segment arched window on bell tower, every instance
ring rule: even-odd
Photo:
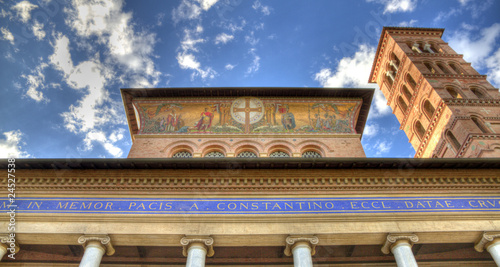
[[[441,69],[443,73],[448,74],[450,74],[450,72],[446,66],[445,65],[445,64],[439,62],[435,64],[437,65],[436,66],[440,69]]]
[[[449,87],[446,87],[446,91],[450,94],[452,98],[460,99],[463,98],[461,94],[455,89],[451,87],[447,86]]]
[[[419,139],[422,140],[425,134],[425,129],[419,120],[417,120],[415,124],[415,131]]]
[[[480,99],[487,98],[489,97],[480,89],[476,87],[470,87],[471,92],[474,93],[475,96]]]
[[[451,144],[454,149],[457,154],[461,146],[459,142],[454,135],[449,129],[446,133],[446,137],[447,141]]]
[[[471,116],[471,119],[475,124],[481,131],[483,133],[488,133],[490,132],[487,127],[486,127],[481,119],[475,116]]]
[[[425,100],[423,104],[423,109],[424,113],[427,117],[430,121],[431,120],[433,115],[435,111],[435,109],[431,102],[429,100]]]
[[[402,92],[408,102],[410,102],[411,98],[412,98],[412,94],[408,89],[406,85],[403,85],[402,88]]]
[[[406,112],[408,108],[407,104],[405,102],[401,96],[399,96],[398,99],[398,104],[400,107],[403,113],[407,113]]]
[[[436,72],[431,63],[427,62],[424,62],[424,64],[430,73],[435,74]]]
[[[411,88],[411,89],[414,93],[416,87],[416,83],[412,76],[408,73],[406,76],[406,79]]]
[[[450,62],[448,64],[453,71],[457,74],[462,75],[464,75],[463,71],[454,63]]]

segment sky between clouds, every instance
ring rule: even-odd
[[[500,20],[500,0],[450,0],[440,1],[418,0],[298,1],[286,0],[211,0],[145,1],[98,0],[94,1],[72,0],[5,1],[0,1],[0,52],[2,93],[0,110],[4,116],[0,123],[0,157],[74,158],[89,157],[126,157],[131,143],[120,95],[119,88],[146,87],[238,87],[243,86],[379,88],[367,83],[382,26],[400,26],[445,28],[444,39],[482,74],[497,88],[500,84]],[[414,152],[380,91],[376,91],[362,141],[367,157],[413,157]]]

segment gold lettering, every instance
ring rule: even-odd
[[[487,207],[485,203],[483,202],[485,201],[479,200],[478,201],[478,202],[482,208],[483,206],[486,207]]]
[[[76,209],[78,208],[73,205],[75,205],[79,202],[71,202],[71,204],[69,208],[70,209]]]
[[[488,203],[493,207],[495,207],[496,202],[495,204],[495,202],[485,201]]]
[[[252,203],[251,207],[252,205],[252,210],[257,210],[258,208],[258,204],[256,203]]]
[[[474,205],[471,203],[476,201],[475,200],[471,200],[470,202],[469,200],[469,205],[472,207],[479,207]]]
[[[40,209],[40,207],[43,202],[37,203],[39,202],[34,202],[34,205],[37,206],[37,209]]]
[[[85,202],[82,202],[82,204],[80,208],[82,209],[86,209],[84,208],[89,209],[90,209],[90,208],[92,204],[92,202],[89,203],[87,208],[87,206],[85,206]]]
[[[455,207],[452,205],[451,204],[450,202],[452,201],[444,201],[447,207]]]
[[[275,203],[275,204],[272,209],[274,210],[276,207],[281,210],[281,207],[277,204],[279,203]]]
[[[27,208],[29,209],[31,206],[32,202],[30,202]],[[60,202],[59,203],[60,205]]]
[[[436,207],[440,206],[440,207],[444,208],[444,206],[438,201],[436,201]]]
[[[172,209],[172,203],[170,202],[166,203],[165,204],[165,209],[168,210]]]
[[[369,203],[367,202],[361,202],[361,207],[367,209],[370,207],[368,206],[366,206],[364,205]]]
[[[237,205],[234,203],[229,203],[228,205],[228,209],[232,210],[236,209]],[[234,206],[231,206],[232,205]]]
[[[374,205],[379,203],[377,202],[372,202],[371,206],[376,209],[379,209],[380,207],[381,206],[376,206]]]
[[[300,208],[302,211],[302,204],[305,202],[298,202]]]
[[[130,211],[131,207],[135,207],[136,205],[136,203],[135,202],[131,202],[129,206],[129,209]]]
[[[352,209],[359,209],[359,207],[356,207],[356,204],[358,203],[354,202],[350,202]]]
[[[325,207],[328,209],[333,209],[334,208],[334,204],[331,202],[327,202],[326,204],[325,202]],[[330,207],[328,206],[330,203]]]
[[[268,204],[272,204],[269,202],[262,202],[266,205],[265,206],[266,211],[268,208]]]
[[[406,208],[413,208],[413,203],[411,202],[405,201]],[[409,206],[410,203],[411,206]]]
[[[385,208],[387,208],[387,209],[391,207],[389,206],[390,207],[386,207],[383,201],[380,203],[382,203],[382,207]]]
[[[66,203],[63,208],[63,204],[62,206],[61,202],[59,202],[57,207],[55,208],[57,209],[61,208],[62,210],[62,208],[67,209],[68,203],[67,201]],[[31,206],[31,203],[30,204]],[[29,206],[28,207],[29,209]]]
[[[221,210],[225,210],[225,208],[221,208],[220,205],[222,204],[226,204],[223,202],[217,204],[217,209]]]
[[[310,202],[307,202],[309,209],[310,211],[311,207]]]
[[[144,203],[141,203],[136,209],[136,210],[140,208],[142,208],[144,211],[145,209]]]
[[[243,207],[248,210],[248,204],[247,202],[245,206],[245,203],[240,203],[240,211],[242,208]]]
[[[430,209],[431,207],[430,201],[424,201],[422,202],[426,202],[428,205]]]
[[[94,209],[101,209],[103,205],[102,202],[96,202],[94,205]],[[99,206],[97,208],[97,205],[101,205]]]
[[[290,209],[293,209],[293,204],[285,203],[284,202],[285,208],[286,209],[287,209],[287,205]]]
[[[426,207],[419,201],[417,201],[417,209],[419,206],[423,206],[421,207],[424,208]]]
[[[194,208],[192,207],[195,207],[197,211],[198,210],[200,209],[198,208],[196,203],[195,203],[191,206],[190,210]]]
[[[161,210],[163,205],[163,202],[160,202],[160,205],[159,210]]]
[[[153,202],[149,204],[148,207],[150,210],[156,210],[156,208],[154,208],[150,207],[154,204],[158,204],[155,202]]]
[[[322,205],[320,204],[322,203],[318,204],[315,202],[313,202],[314,208],[317,206],[318,208],[323,209]]]

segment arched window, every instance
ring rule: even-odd
[[[478,88],[476,87],[471,87],[470,90],[475,94],[473,95],[477,95],[475,96],[480,99],[484,98],[488,98],[489,97]]]
[[[423,110],[426,115],[430,121],[435,111],[435,109],[429,100],[425,100],[423,106]]]
[[[291,156],[287,153],[283,151],[276,151],[271,153],[270,152],[269,157],[274,158],[287,158]]]
[[[436,66],[444,72],[442,73],[449,74],[450,74],[450,72],[447,67],[443,66],[445,65],[441,63],[436,63]]]
[[[461,99],[462,97],[462,95],[457,92],[458,91],[451,87],[446,87],[447,92],[451,95],[452,98],[456,98]]]
[[[402,87],[402,92],[405,97],[409,103],[412,97],[412,92],[411,94],[407,87],[408,86],[404,85]]]
[[[412,76],[408,73],[406,77],[407,77],[407,81],[410,86],[413,92],[414,90],[415,92],[416,84],[416,83]]]
[[[489,133],[489,130],[488,129],[478,117],[472,116],[471,115],[471,119],[481,131],[483,133]]]
[[[401,96],[399,96],[398,99],[398,103],[404,114],[405,113],[406,113],[408,107],[407,105]]]
[[[322,157],[321,154],[315,151],[305,151],[302,155],[303,158],[320,158]]]
[[[450,67],[455,73],[460,75],[464,75],[463,71],[461,71],[458,67],[458,66],[453,63],[448,63],[448,64]]]
[[[457,154],[461,146],[459,142],[456,138],[451,131],[448,130],[446,133],[446,136],[448,141],[452,146],[455,150]]]
[[[221,152],[217,151],[210,151],[212,152],[208,152],[204,157],[211,158],[222,158],[226,156]]]
[[[436,72],[435,70],[430,63],[426,62],[424,62],[424,64],[429,71],[430,73],[435,74]]]
[[[192,154],[188,151],[178,151],[180,152],[176,152],[172,157],[173,158],[192,158]]]
[[[415,124],[415,130],[420,140],[422,140],[425,134],[425,129],[418,119],[417,122]]]
[[[241,158],[256,158],[258,157],[257,154],[251,151],[244,151],[240,153],[236,156],[238,157]]]
[[[394,81],[395,79],[394,72],[392,71],[387,71],[386,74],[386,81],[389,85],[389,89],[391,89]]]

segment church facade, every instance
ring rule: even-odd
[[[0,197],[2,256],[1,266],[341,266],[500,266],[500,162],[497,158],[500,154],[500,94],[492,86],[442,40],[443,29],[385,27],[382,33],[369,81],[378,84],[416,151],[415,159],[366,158],[361,141],[374,90],[341,88],[185,88],[121,89],[122,97],[133,143],[127,159],[16,159],[0,164],[5,169],[15,168],[15,202]]]

